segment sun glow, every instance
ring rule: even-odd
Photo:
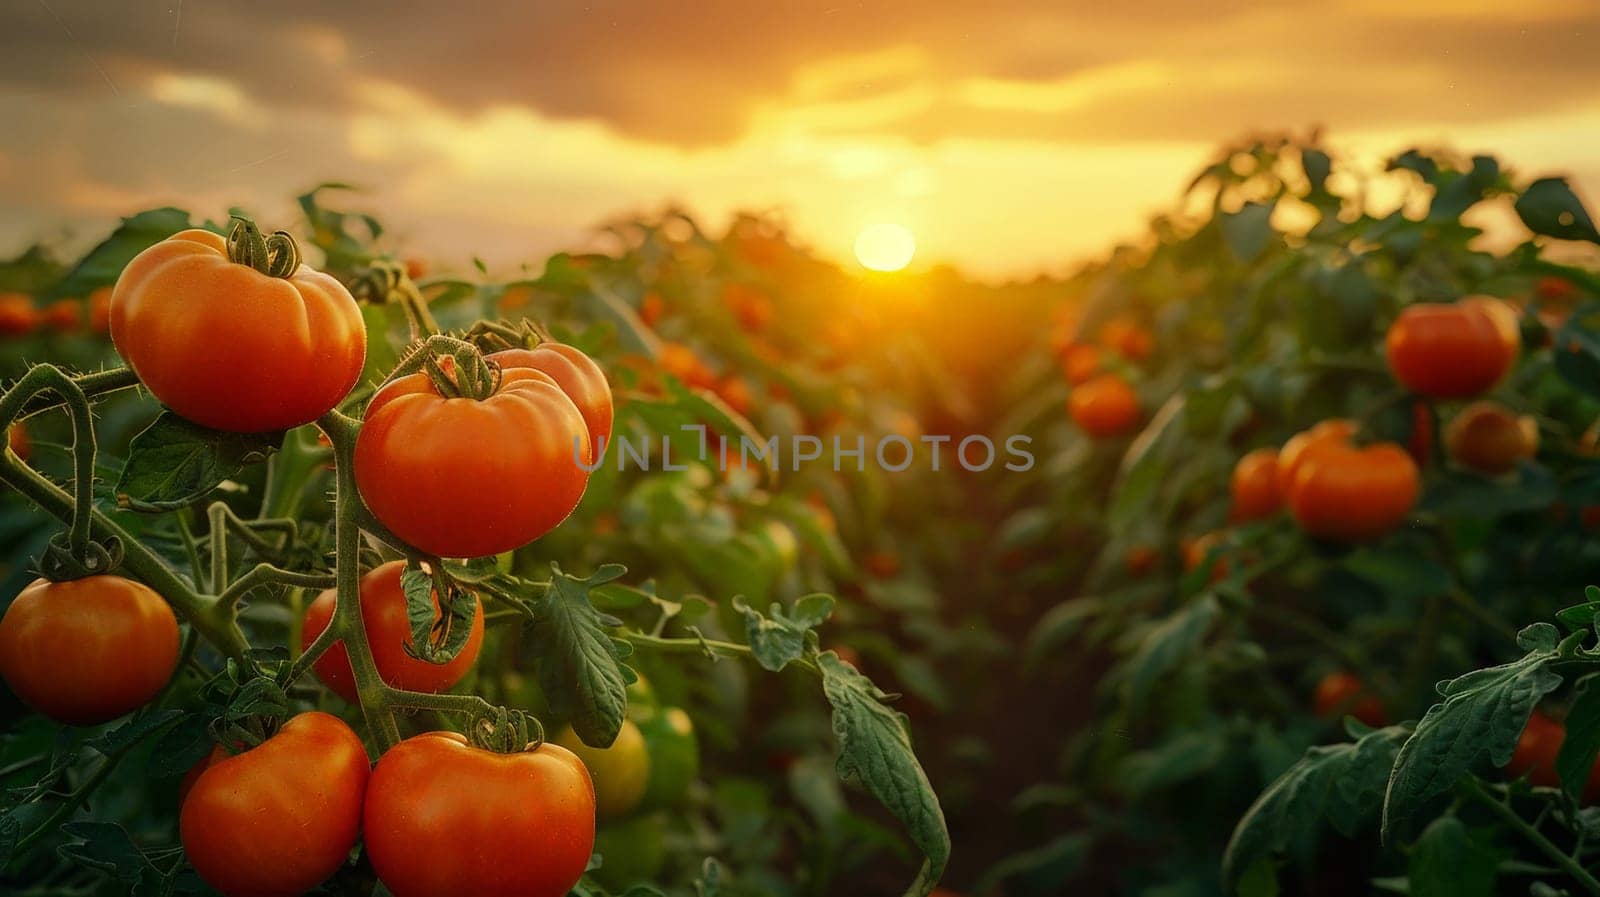
[[[873,271],[888,272],[901,270],[910,262],[915,252],[915,240],[911,232],[901,224],[881,223],[868,226],[857,237],[854,248],[856,257],[863,267]]]

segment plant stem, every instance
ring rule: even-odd
[[[335,507],[336,605],[329,626],[345,644],[363,713],[380,755],[400,741],[398,726],[386,702],[386,688],[381,680],[372,656],[359,603],[359,567],[360,531],[356,517],[360,504],[354,479],[353,460],[355,439],[360,423],[335,411],[329,411],[318,422],[334,447],[336,482]]]
[[[93,509],[93,485],[96,449],[91,410],[88,399],[81,386],[57,366],[46,364],[33,367],[0,398],[0,430],[8,429],[21,412],[27,401],[45,392],[54,392],[67,407],[72,421],[74,470],[73,489],[73,512],[69,521],[69,546],[72,557],[92,569],[94,561],[89,552],[91,516]]]
[[[95,398],[113,392],[137,387],[141,385],[137,376],[131,369],[123,367],[78,376],[71,378],[87,398]],[[45,395],[34,395],[22,404],[19,419],[25,419],[53,409],[66,403],[66,399],[59,396],[52,398]]]
[[[700,638],[672,638],[653,635],[634,630],[622,630],[617,633],[618,637],[636,646],[667,653],[689,653],[710,654],[714,657],[726,657],[754,659],[753,651],[749,646],[733,642]],[[802,657],[792,663],[820,676],[820,668],[810,659]]]
[[[211,644],[230,657],[243,661],[249,647],[235,621],[228,615],[213,615],[210,609],[217,605],[196,592],[161,559],[115,522],[98,511],[92,511],[88,518],[93,532],[104,538],[115,538],[121,542],[124,554],[122,565],[138,579],[156,591]],[[74,507],[72,497],[7,450],[0,458],[0,482],[14,489],[43,510],[62,521],[70,520]]]
[[[210,525],[209,546],[211,565],[209,588],[214,594],[223,595],[228,588],[228,563],[227,550],[226,505],[217,501],[208,508],[208,516]]]
[[[251,590],[263,585],[274,583],[301,588],[327,589],[336,586],[336,575],[324,573],[306,573],[284,570],[267,563],[260,563],[234,582],[218,596],[218,603],[233,607]]]
[[[1508,804],[1489,793],[1480,782],[1470,776],[1462,782],[1461,786],[1465,793],[1479,801],[1511,828],[1516,831],[1548,857],[1567,874],[1592,894],[1600,895],[1600,881],[1573,858],[1549,840],[1539,831],[1520,817]]]

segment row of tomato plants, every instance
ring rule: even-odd
[[[1014,515],[997,540],[1024,556],[1024,581],[1040,602],[1068,593],[1032,630],[1027,658],[1040,676],[1093,675],[1092,725],[1061,743],[1062,777],[1021,790],[1012,806],[1019,826],[1053,820],[1058,831],[995,869],[1010,893],[1049,893],[1071,881],[1110,881],[1132,893],[1161,886],[1182,893],[1409,893],[1595,892],[1589,782],[1600,731],[1586,684],[1594,649],[1593,526],[1600,490],[1593,424],[1600,412],[1599,278],[1570,261],[1600,235],[1564,180],[1516,178],[1491,158],[1405,152],[1378,173],[1339,163],[1317,142],[1277,137],[1230,148],[1196,180],[1186,201],[1202,212],[1157,220],[1148,243],[1083,272],[1048,349],[1018,373],[1015,422],[1047,444],[1044,482],[1011,484]],[[1524,244],[1489,252],[1475,225],[1497,214],[1532,233]],[[1397,206],[1374,208],[1376,188],[1402,194]]]

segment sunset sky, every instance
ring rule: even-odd
[[[0,18],[0,252],[41,239],[94,238],[121,214],[168,202],[210,217],[242,204],[272,224],[299,191],[330,178],[371,189],[360,205],[375,210],[412,246],[459,265],[475,253],[500,269],[583,243],[603,218],[679,201],[718,227],[732,209],[779,209],[822,254],[844,261],[863,226],[902,223],[918,238],[918,264],[945,260],[986,278],[1056,271],[1138,233],[1148,215],[1166,206],[1217,145],[1253,129],[1325,129],[1330,145],[1373,160],[1416,143],[1495,152],[1522,174],[1570,173],[1592,206],[1600,191],[1600,4],[1592,0],[1329,0],[1315,3],[1248,0],[999,0],[995,2],[567,2],[389,3],[12,0]]]

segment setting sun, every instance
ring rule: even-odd
[[[859,262],[866,268],[873,271],[888,272],[901,270],[909,263],[915,252],[915,240],[911,232],[903,226],[890,223],[881,223],[869,226],[861,231],[855,243],[855,254]]]

